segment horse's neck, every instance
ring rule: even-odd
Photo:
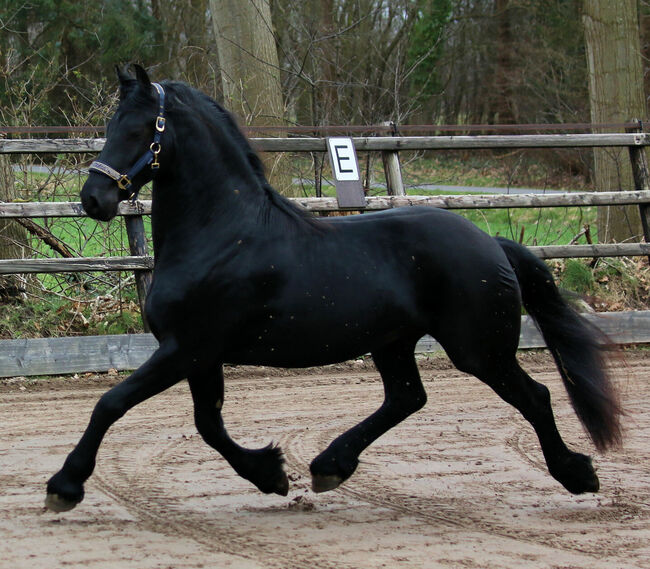
[[[259,232],[258,219],[273,221],[273,207],[267,198],[260,182],[245,164],[229,164],[224,159],[216,164],[209,157],[197,160],[182,158],[159,180],[154,182],[152,219],[155,254],[170,251],[175,254],[187,247],[201,247],[207,239],[211,246],[218,246],[219,242],[230,242],[234,239],[241,239],[246,232],[254,229]],[[269,222],[269,229],[274,225]]]

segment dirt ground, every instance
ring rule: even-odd
[[[420,366],[430,400],[427,407],[380,439],[364,453],[357,473],[338,490],[323,494],[311,493],[308,464],[334,437],[376,408],[382,397],[381,383],[367,361],[294,372],[256,368],[228,370],[224,414],[231,436],[245,446],[262,446],[274,440],[283,447],[292,486],[288,497],[264,496],[243,480],[195,433],[188,387],[184,383],[132,410],[110,430],[100,451],[96,471],[86,485],[86,500],[70,513],[56,514],[43,510],[45,480],[59,468],[79,436],[98,397],[117,378],[105,375],[51,380],[12,379],[0,381],[0,568],[83,567],[87,569],[160,568],[430,568],[650,568],[650,356],[634,352],[615,370],[628,414],[624,448],[595,458],[601,481],[601,493],[572,497],[547,474],[534,432],[515,412],[478,381],[452,369],[444,357],[421,359]],[[593,451],[574,415],[550,359],[541,353],[522,356],[524,366],[551,389],[558,423],[565,440],[577,450]]]

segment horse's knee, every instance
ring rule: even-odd
[[[539,405],[550,406],[551,402],[551,397],[550,390],[544,385],[538,382],[533,380],[532,383],[532,390],[534,394],[533,396],[538,404]]]
[[[549,414],[552,413],[551,406],[551,397],[550,390],[544,385],[531,379],[531,383],[527,386],[528,394],[527,394],[530,401],[529,405],[523,406],[522,415],[535,426],[549,421]]]
[[[120,397],[116,392],[108,391],[99,398],[94,410],[94,415],[99,418],[110,423],[113,423],[123,416],[126,412],[128,410],[122,397]]]
[[[421,385],[387,399],[386,403],[403,419],[418,411],[424,407],[427,401],[427,393]]]

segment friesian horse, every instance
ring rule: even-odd
[[[93,471],[99,445],[110,426],[134,406],[187,378],[193,399],[195,424],[203,439],[228,461],[237,473],[265,493],[287,494],[289,485],[280,448],[271,444],[263,449],[245,449],[230,438],[223,423],[224,363],[290,367],[319,366],[370,353],[384,384],[385,400],[374,413],[335,439],[310,465],[314,492],[333,490],[354,473],[361,451],[427,402],[414,357],[415,343],[426,333],[438,340],[457,369],[476,376],[521,413],[536,431],[550,474],[571,493],[596,492],[600,485],[589,457],[568,449],[555,426],[548,389],[532,379],[516,360],[522,304],[536,322],[556,362],[575,409],[598,451],[621,442],[620,405],[604,367],[606,344],[600,332],[565,304],[546,265],[519,243],[491,237],[457,214],[429,207],[408,207],[377,213],[335,218],[315,218],[270,188],[261,163],[230,114],[208,96],[180,82],[152,83],[144,69],[135,65],[135,77],[119,69],[120,103],[108,125],[106,142],[81,191],[82,206],[91,218],[107,221],[116,215],[119,200],[136,199],[140,186],[153,179],[152,225],[155,262],[153,281],[146,301],[146,316],[160,347],[143,366],[99,398],[84,434],[59,471],[48,481],[46,505],[57,512],[71,509],[84,498],[84,484]]]

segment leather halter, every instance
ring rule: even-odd
[[[92,162],[88,169],[91,171],[103,174],[114,180],[120,189],[127,190],[131,188],[133,178],[147,166],[151,164],[151,169],[155,171],[160,167],[158,160],[158,155],[161,150],[161,146],[160,141],[166,125],[166,119],[164,115],[165,107],[165,93],[163,87],[157,83],[151,83],[158,93],[159,99],[159,106],[155,124],[154,138],[149,148],[135,163],[126,173],[121,173],[107,164],[97,160]],[[134,202],[137,198],[138,189],[129,196]]]

